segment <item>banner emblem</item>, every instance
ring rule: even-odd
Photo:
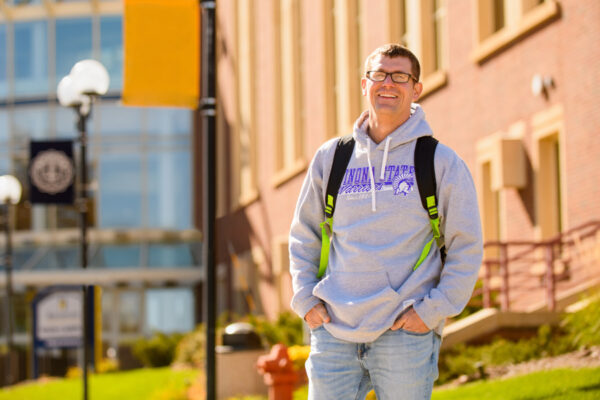
[[[29,174],[31,190],[30,201],[33,203],[44,203],[48,204],[69,203],[73,203],[74,192],[75,168],[73,160],[73,145],[72,141],[32,141],[30,144],[30,159]]]

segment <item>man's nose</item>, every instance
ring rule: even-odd
[[[385,78],[382,82],[382,84],[388,84],[388,85],[396,83],[392,80],[392,75],[390,74],[386,74]]]

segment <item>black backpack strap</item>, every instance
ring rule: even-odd
[[[326,190],[325,203],[325,209],[326,219],[320,224],[322,232],[322,243],[319,270],[317,274],[318,279],[322,277],[326,270],[329,256],[330,240],[330,235],[332,231],[333,217],[337,196],[354,148],[355,142],[351,134],[339,139],[337,145],[334,156],[331,170]]]
[[[327,186],[325,199],[326,203],[325,211],[328,218],[332,218],[334,211],[338,192],[354,149],[355,141],[350,134],[339,139],[337,145],[333,160],[332,167]]]
[[[431,136],[422,136],[417,139],[414,155],[414,162],[416,179],[422,204],[425,209],[429,212],[430,207],[427,198],[433,196],[437,206],[437,189],[434,164],[434,156],[438,141]],[[437,218],[437,208],[434,212]],[[431,219],[433,217],[429,214]]]
[[[438,209],[437,188],[435,173],[434,158],[438,141],[431,136],[422,136],[417,139],[414,155],[414,163],[416,179],[423,208],[427,211],[432,229],[434,238],[426,244],[419,259],[413,269],[415,269],[420,265],[427,255],[429,251],[434,239],[439,243],[441,242],[441,235],[439,226],[440,222]],[[445,262],[445,249],[442,245],[441,252],[442,262]]]

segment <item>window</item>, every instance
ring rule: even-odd
[[[146,179],[148,187],[147,199],[148,203],[147,226],[152,227],[178,229],[187,229],[191,227],[191,194],[192,180],[190,173],[191,169],[191,159],[189,150],[173,151],[164,149],[160,152],[147,154],[147,168],[148,178]]]
[[[526,34],[537,28],[547,21],[554,19],[559,15],[559,9],[556,0],[473,0],[475,10],[477,18],[477,44],[471,55],[474,61],[481,62],[504,48]]]
[[[322,29],[324,33],[323,49],[324,53],[324,62],[321,66],[323,73],[323,80],[324,100],[325,130],[325,137],[330,139],[341,134],[337,130],[337,118],[335,117],[337,108],[336,87],[336,73],[335,50],[335,19],[334,0],[324,0],[322,3],[324,17]]]
[[[278,236],[273,239],[273,254],[272,261],[276,292],[278,303],[278,313],[289,309],[289,300],[293,296],[291,275],[289,269],[289,252],[288,248],[289,244],[287,235],[283,236]]]
[[[501,199],[501,189],[494,181],[494,172],[498,170],[498,161],[495,151],[498,141],[497,135],[491,135],[478,141],[477,146],[477,176],[478,180],[477,185],[484,242],[502,240],[500,211]],[[497,248],[487,248],[485,252],[486,258],[493,258],[498,256]]]
[[[7,62],[8,56],[6,38],[7,40],[6,31],[6,25],[0,25],[0,99],[6,98],[8,94],[7,66]],[[3,133],[0,125],[0,140]]]
[[[359,8],[357,0],[334,0],[334,22],[335,63],[336,67],[335,74],[337,109],[337,127],[339,135],[345,135],[352,132],[354,123],[361,111],[361,91],[360,82],[362,75],[362,61],[360,57],[359,40],[360,36],[359,21]]]
[[[399,1],[389,0],[388,7],[390,11],[389,32],[391,42],[402,43],[415,53],[421,64],[421,80],[424,87],[421,98],[447,83],[445,70],[446,60],[445,26],[446,22],[446,0],[431,0],[415,1],[403,0]]]
[[[303,114],[302,99],[302,68],[301,61],[300,0],[281,0],[275,8],[275,25],[280,31],[275,40],[275,46],[276,60],[280,59],[279,70],[275,77],[281,83],[277,88],[276,98],[281,99],[276,112],[280,123],[276,140],[276,149],[275,153],[276,169],[274,184],[278,185],[283,183],[303,170],[306,166],[303,156],[303,129],[302,118]]]
[[[13,112],[14,120],[13,118],[14,128],[13,133],[14,137],[19,144],[24,145],[31,139],[47,139],[49,136],[49,115],[50,115],[48,107],[45,105],[20,106],[15,108]],[[74,131],[75,127],[73,124],[70,131],[70,136],[74,136]],[[71,112],[71,121],[75,118],[72,110],[67,110]]]
[[[477,185],[483,229],[484,241],[496,241],[505,239],[508,227],[507,193],[517,190],[523,190],[527,188],[527,166],[525,149],[523,143],[523,138],[525,134],[525,122],[517,121],[509,126],[505,132],[500,131],[478,140],[476,145],[477,163]],[[497,255],[497,248],[486,249],[486,257]]]
[[[90,266],[97,268],[135,268],[141,265],[140,256],[141,250],[139,245],[135,244],[133,245],[104,245],[94,253],[90,261]]]
[[[127,136],[137,141],[145,127],[143,120],[144,112],[144,108],[130,107],[123,107],[113,103],[104,103],[104,102],[94,106],[92,117],[96,114],[100,118],[99,125],[99,129],[103,137],[109,140],[126,138]],[[90,122],[89,127],[93,126]]]
[[[189,137],[192,128],[191,114],[189,110],[178,108],[169,108],[163,107],[159,109],[147,109],[148,128],[147,129],[149,135],[155,135],[164,137],[181,136]],[[123,110],[129,109],[129,107],[125,108],[119,107]]]
[[[47,23],[44,21],[32,21],[30,22],[20,22],[14,24],[14,60],[15,94],[17,97],[22,96],[43,95],[45,96],[49,89],[48,76],[48,56],[47,33]]]
[[[118,292],[118,297],[119,301],[118,305],[119,323],[119,331],[122,333],[140,333],[142,329],[142,318],[143,314],[139,311],[143,310],[142,305],[142,292],[137,290],[126,291],[124,290]]]
[[[245,205],[254,200],[258,194],[256,184],[256,146],[255,85],[254,67],[255,61],[253,44],[255,40],[254,29],[254,23],[253,2],[249,0],[238,1],[238,6],[236,10],[236,66],[237,114],[232,153],[234,162],[233,171],[233,207],[240,205]]]
[[[0,109],[0,152],[3,156],[0,159],[4,161],[4,152],[7,151],[9,139],[9,127],[8,114],[6,109]],[[0,166],[0,172],[2,169]]]
[[[69,74],[71,69],[76,62],[92,57],[92,22],[90,18],[83,18],[81,19],[62,19],[56,21],[56,82],[58,82],[65,76]]]
[[[123,51],[122,28],[122,16],[100,17],[100,61],[106,68],[109,74],[110,80],[109,90],[121,90],[123,81]]]
[[[100,158],[99,191],[99,228],[119,228],[138,227],[142,226],[142,170],[141,155],[132,150],[130,152],[122,151],[118,153],[102,154]]]
[[[168,268],[177,267],[189,267],[196,264],[192,255],[191,246],[188,244],[184,243],[182,244],[152,244],[149,246],[148,257],[148,267],[155,267]]]
[[[159,289],[148,289],[146,292],[146,327],[145,331],[148,333],[158,331],[167,333],[176,332],[188,332],[194,329],[195,320],[194,319],[195,313],[193,289],[188,288],[164,288]]]
[[[563,159],[562,143],[564,136],[564,129],[562,121],[562,107],[556,106],[533,117],[534,154],[534,162],[536,210],[536,231],[537,239],[547,239],[559,233],[565,228],[566,224],[564,220],[565,216],[563,212],[565,200],[563,190],[564,186]]]

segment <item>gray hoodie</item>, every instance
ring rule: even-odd
[[[325,327],[332,335],[340,339],[360,343],[371,342],[391,327],[400,313],[411,305],[429,328],[441,334],[445,318],[460,313],[470,298],[482,259],[482,240],[477,198],[472,178],[466,165],[451,149],[441,143],[437,147],[434,161],[440,215],[440,227],[447,251],[446,263],[442,269],[439,249],[434,245],[422,264],[413,272],[413,268],[424,246],[433,236],[427,213],[422,207],[414,173],[414,148],[418,137],[433,134],[419,105],[413,104],[411,117],[378,145],[367,135],[368,112],[363,113],[355,124],[353,134],[356,144],[338,194],[333,222],[328,268],[323,278],[317,279],[321,245],[320,223],[325,219],[324,211],[325,191],[338,138],[328,141],[320,147],[311,163],[300,194],[291,227],[289,243],[291,273],[294,293],[291,304],[295,312],[302,317],[317,304],[323,301],[331,318]]]

